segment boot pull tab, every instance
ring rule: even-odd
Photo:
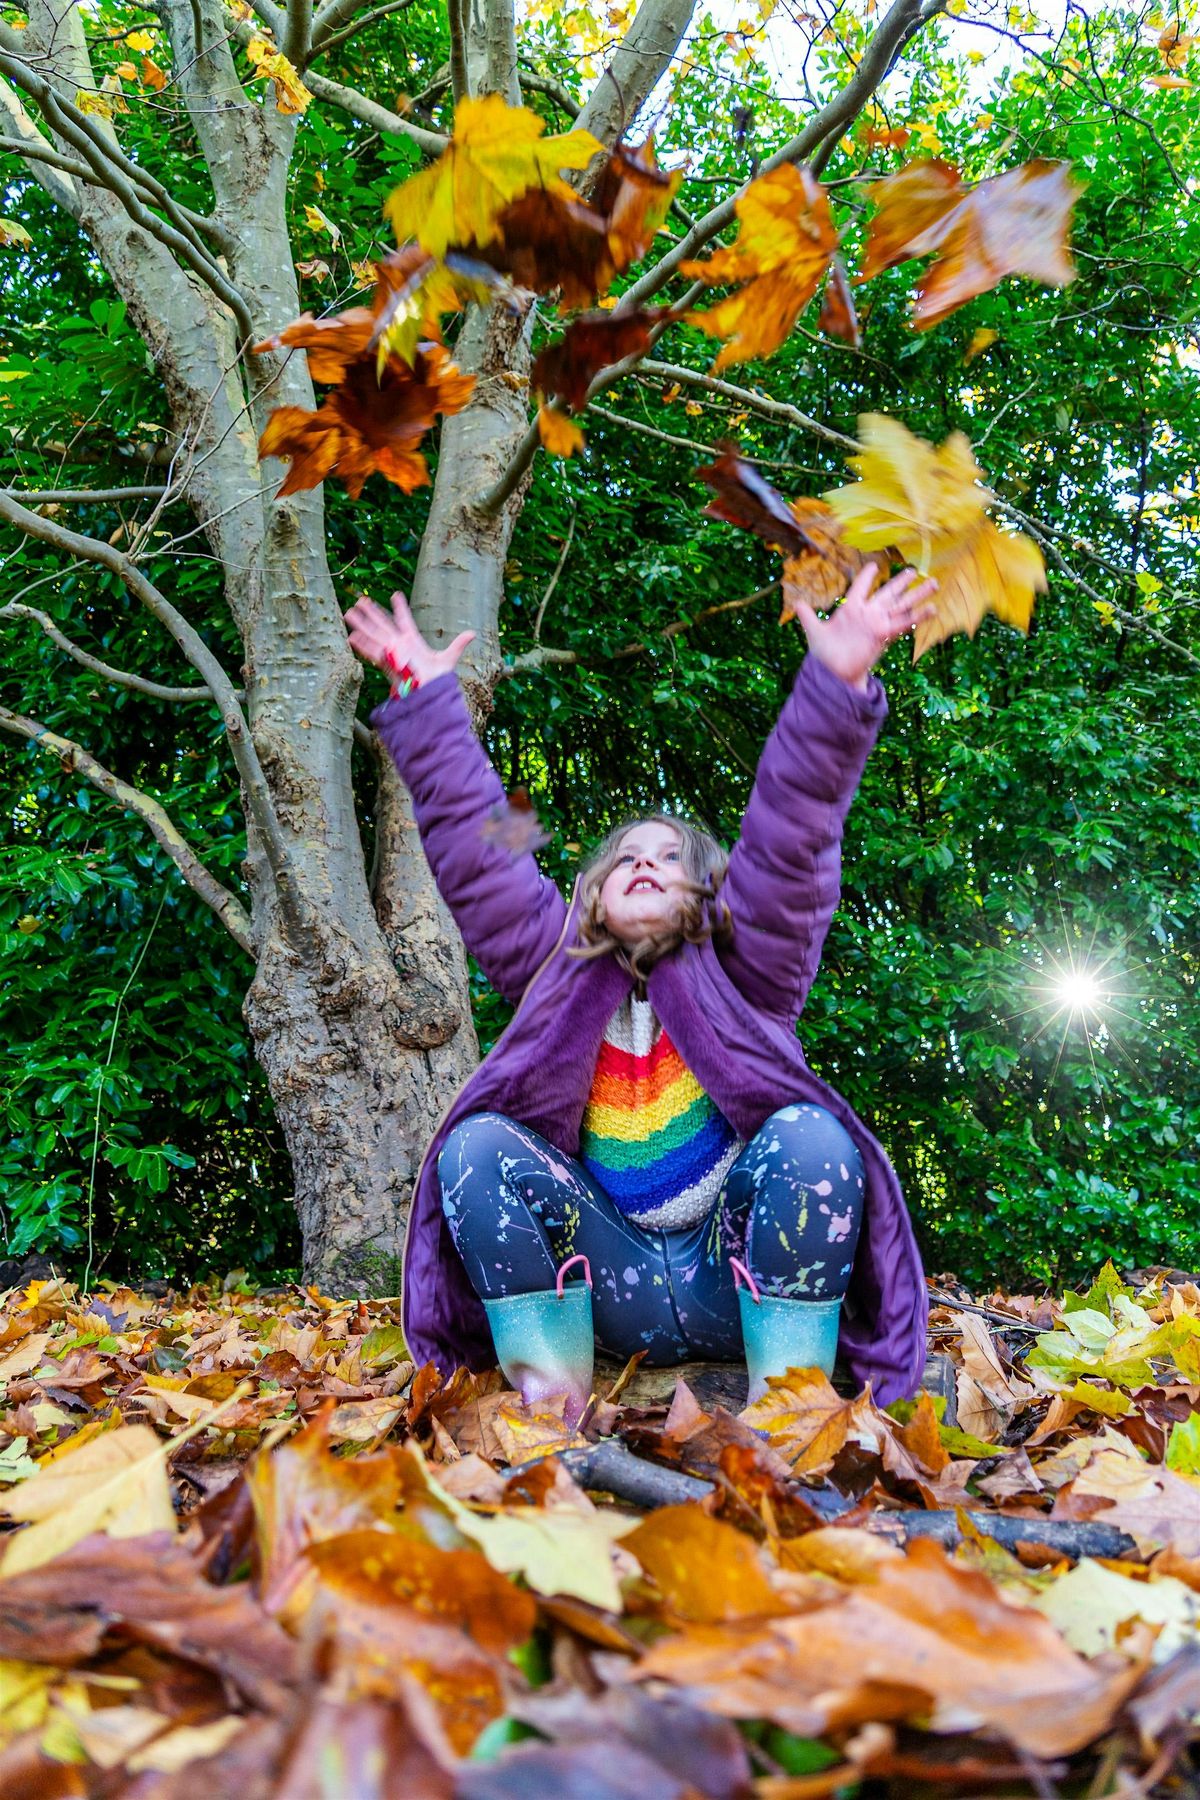
[[[734,1279],[735,1291],[740,1285],[743,1280],[755,1304],[761,1304],[761,1296],[754,1278],[745,1263],[734,1257],[729,1257],[729,1263]]]
[[[582,1262],[584,1269],[584,1275],[587,1287],[591,1289],[593,1284],[591,1274],[589,1260],[585,1254],[580,1253],[566,1260],[559,1268],[556,1283],[556,1294],[559,1299],[564,1298],[564,1278],[567,1272],[577,1264]]]

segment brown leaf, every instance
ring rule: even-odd
[[[366,1800],[451,1800],[455,1790],[451,1752],[430,1709],[419,1710],[410,1688],[404,1700],[318,1698],[298,1719],[298,1730],[284,1758],[277,1785],[269,1790],[271,1800]]]
[[[800,498],[791,503],[792,513],[809,540],[810,547],[788,557],[783,567],[781,624],[798,615],[798,604],[803,601],[819,610],[828,610],[844,595],[850,584],[868,561],[874,560],[877,570],[874,586],[887,579],[888,559],[885,553],[873,559],[846,543],[836,515],[825,501],[814,498]]]
[[[597,374],[633,354],[640,354],[651,345],[651,329],[670,309],[652,306],[628,312],[601,312],[583,315],[568,326],[560,339],[540,350],[531,370],[531,385],[547,397],[561,399],[570,411],[577,412],[586,404],[590,384]]]
[[[862,343],[857,313],[847,273],[842,259],[836,255],[832,258],[818,322],[818,327],[827,334],[838,338],[856,348]]]
[[[799,1734],[812,1735],[862,1719],[919,1718],[931,1708],[935,1731],[985,1725],[1036,1756],[1069,1754],[1105,1733],[1148,1664],[1147,1645],[1140,1645],[1137,1659],[1078,1657],[1042,1615],[1004,1600],[987,1576],[956,1567],[935,1544],[911,1545],[902,1562],[883,1562],[876,1582],[804,1615],[751,1624],[693,1627],[653,1645],[631,1674],[636,1681],[660,1679],[687,1686],[704,1705],[734,1718],[765,1717]]]
[[[480,833],[486,841],[498,845],[514,859],[537,850],[550,842],[550,836],[542,829],[536,812],[526,789],[518,786],[506,799],[504,803],[491,809]]]
[[[623,274],[647,253],[654,237],[664,223],[682,178],[682,171],[666,172],[658,167],[652,135],[639,147],[616,145],[592,196],[592,204],[606,218],[610,251],[616,274]]]
[[[805,550],[814,551],[817,547],[783,497],[748,463],[729,448],[724,448],[713,463],[696,470],[697,477],[713,489],[716,496],[705,508],[705,516],[720,519],[752,531],[772,547],[794,556]]]
[[[328,1417],[322,1415],[298,1436],[250,1464],[247,1481],[256,1516],[261,1598],[266,1611],[276,1615],[288,1606],[301,1586],[311,1587],[314,1572],[305,1552],[314,1542],[393,1520],[404,1486],[398,1451],[351,1459],[335,1458],[329,1451]]]
[[[0,1656],[72,1666],[94,1655],[108,1631],[118,1629],[123,1639],[151,1645],[212,1671],[254,1704],[273,1708],[281,1704],[284,1685],[296,1680],[297,1667],[293,1644],[254,1600],[246,1586],[214,1588],[171,1535],[159,1532],[131,1540],[92,1536],[44,1566],[0,1580]]]
[[[767,1392],[740,1415],[747,1423],[767,1433],[773,1447],[790,1463],[793,1475],[825,1473],[848,1441],[879,1453],[891,1435],[891,1422],[875,1409],[867,1392],[852,1400],[843,1399],[819,1369],[791,1370],[785,1376],[768,1378]]]
[[[1055,287],[1067,284],[1076,274],[1068,248],[1071,215],[1079,190],[1067,163],[1038,159],[970,189],[951,165],[937,160],[913,163],[868,190],[878,209],[871,222],[860,280],[864,280],[902,260],[932,254],[935,260],[920,281],[913,311],[913,325],[924,330],[974,297],[995,288],[1006,277],[1019,274]]]
[[[407,492],[429,482],[425,459],[415,449],[433,424],[437,413],[454,414],[468,404],[475,378],[461,374],[441,345],[430,343],[419,348],[413,366],[391,356],[378,377],[372,360],[350,365],[341,384],[315,413],[288,406],[273,411],[258,445],[260,459],[277,456],[291,461],[293,467],[278,492],[280,496],[316,486],[335,472],[344,481],[351,496],[357,499],[369,474],[377,472]]]

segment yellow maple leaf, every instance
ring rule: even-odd
[[[987,517],[986,509],[994,500],[965,435],[955,432],[938,448],[914,436],[900,422],[882,415],[865,415],[858,421],[863,450],[849,459],[860,480],[824,495],[837,517],[846,543],[861,551],[888,554],[892,560],[906,562],[938,580],[934,615],[916,630],[913,657],[958,631],[973,635],[985,614],[991,613],[1024,632],[1028,627],[1036,594],[1047,587],[1042,554],[1032,540],[1020,533],[1000,533]]]
[[[457,105],[452,140],[435,164],[411,178],[391,193],[383,208],[401,244],[414,237],[430,255],[441,257],[451,247],[489,244],[499,236],[498,218],[503,209],[531,187],[541,186],[573,198],[573,192],[560,178],[561,169],[583,169],[603,148],[592,134],[582,130],[543,139],[545,122],[526,108],[509,106],[499,95],[492,95],[464,100]]]
[[[581,430],[567,414],[557,407],[542,405],[537,413],[537,427],[542,444],[549,454],[559,457],[568,457],[584,448],[585,440]]]
[[[284,114],[302,114],[314,97],[289,59],[266,38],[259,36],[251,40],[246,48],[246,53],[255,70],[256,77],[271,80],[274,86],[277,110]]]
[[[734,363],[769,356],[785,339],[825,273],[838,242],[830,214],[827,191],[808,171],[787,163],[752,182],[734,204],[740,230],[733,246],[717,250],[708,260],[683,262],[679,272],[712,285],[746,284],[707,311],[687,313],[686,320],[711,336],[727,339],[713,366],[717,371]]]
[[[123,40],[127,49],[142,54],[148,54],[156,48],[157,42],[156,34],[151,31],[143,29],[128,34]]]

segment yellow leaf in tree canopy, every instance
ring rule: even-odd
[[[267,38],[255,37],[246,47],[247,57],[254,66],[256,77],[271,80],[274,86],[277,109],[282,114],[299,114],[305,111],[313,98],[293,64]]]
[[[542,444],[549,454],[559,457],[569,457],[584,448],[585,442],[583,433],[570,417],[559,408],[544,405],[539,408],[537,416],[537,427]]]
[[[914,656],[957,631],[973,635],[987,612],[1022,630],[1027,630],[1036,593],[1047,589],[1044,566],[1038,546],[1021,534],[1000,533],[985,514],[993,498],[964,434],[954,433],[938,448],[915,437],[898,421],[873,413],[858,420],[863,449],[849,461],[861,479],[824,495],[839,520],[845,542],[862,551],[887,554],[936,578],[940,586],[932,601],[936,613],[916,629]]]
[[[125,45],[129,50],[143,54],[147,54],[154,50],[157,42],[156,35],[148,30],[138,30],[127,35],[123,41]]]
[[[27,229],[17,221],[0,219],[0,246],[19,245],[30,245],[33,241]]]
[[[543,139],[544,121],[524,107],[510,107],[498,94],[461,101],[456,109],[453,138],[436,164],[412,177],[389,196],[384,208],[400,244],[414,237],[429,254],[440,257],[451,247],[484,246],[499,237],[498,217],[505,207],[531,187],[545,187],[573,198],[573,193],[559,177],[562,169],[583,169],[604,147],[586,130]]]
[[[339,242],[341,235],[341,229],[329,219],[319,207],[307,203],[304,208],[305,221],[312,230],[327,233],[335,245]]]
[[[75,104],[78,110],[85,114],[97,115],[108,119],[112,119],[114,108],[110,98],[107,94],[80,89],[75,96]]]

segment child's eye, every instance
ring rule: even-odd
[[[666,861],[678,862],[680,859],[680,852],[677,850],[673,850],[667,853]]]
[[[629,853],[623,853],[617,858],[615,866],[619,867],[627,863],[632,863],[634,857]]]

